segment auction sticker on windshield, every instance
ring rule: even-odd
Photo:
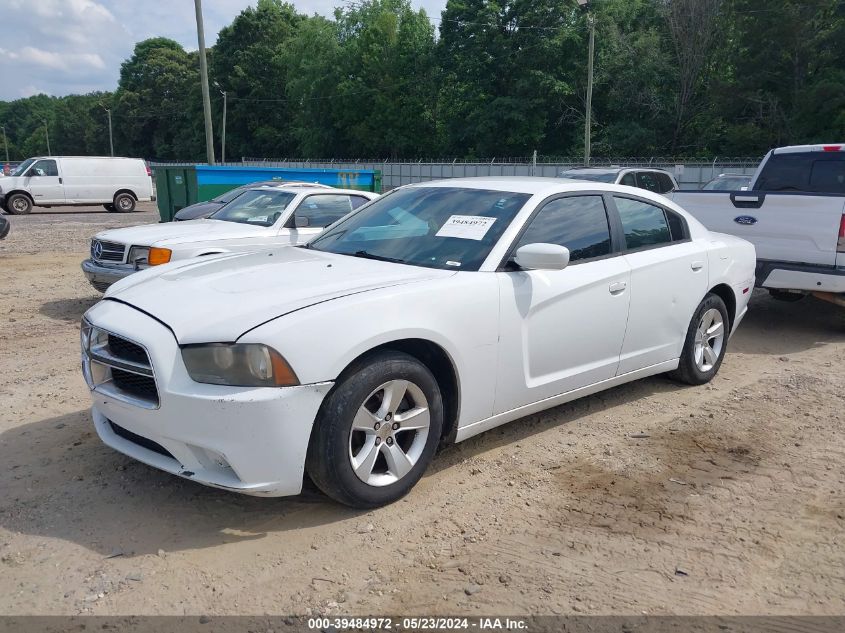
[[[464,239],[478,240],[482,240],[497,218],[492,217],[478,216],[452,215],[443,225],[436,234],[436,236],[443,237],[452,237]]]

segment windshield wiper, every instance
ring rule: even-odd
[[[350,254],[355,257],[357,257],[381,261],[404,264],[407,262],[400,258],[394,258],[373,254],[368,252],[364,250],[360,250]]]

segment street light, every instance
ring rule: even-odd
[[[214,157],[213,138],[207,64],[203,21],[201,4],[201,0],[194,0],[197,27],[202,93],[205,128],[205,135],[207,150],[207,161],[209,165],[214,165],[215,161]]]
[[[46,140],[48,153],[48,157],[52,155],[51,152],[49,139],[49,135],[48,124],[46,119],[42,119],[45,129]]]
[[[222,133],[221,134],[221,163],[225,165],[225,151],[226,129],[227,103],[227,92],[223,90],[219,83],[214,80],[214,86],[219,90],[223,97]]]
[[[579,7],[588,11],[587,16],[587,20],[589,31],[588,60],[588,77],[586,107],[585,128],[585,143],[584,162],[585,166],[589,166],[590,162],[591,144],[591,125],[593,82],[594,68],[593,70],[595,42],[595,19],[588,7],[590,0],[577,0]]]
[[[109,132],[110,150],[110,154],[113,158],[114,154],[113,141],[112,128],[112,124],[111,109],[107,108],[101,103],[98,104],[107,112],[108,118]]]

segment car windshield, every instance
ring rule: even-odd
[[[434,268],[469,270],[478,270],[507,227],[529,198],[530,194],[454,187],[414,187],[396,191],[374,201],[335,225],[306,246],[315,250]]]
[[[592,181],[607,183],[614,183],[617,176],[617,172],[586,171],[566,171],[560,174],[560,177],[570,179]]]
[[[228,191],[212,199],[213,202],[216,202],[226,204],[230,202],[249,189],[242,187],[238,187]]]
[[[11,176],[19,176],[23,175],[30,166],[35,162],[35,158],[30,158],[21,163],[15,170],[10,173]]]
[[[268,227],[273,225],[297,195],[286,191],[253,189],[246,191],[211,215],[211,219]]]
[[[748,186],[750,182],[750,177],[738,176],[727,176],[725,177],[719,177],[707,183],[703,188],[706,190],[718,190],[729,191],[738,190],[742,187]]]

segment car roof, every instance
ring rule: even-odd
[[[777,148],[773,150],[774,154],[807,152],[824,152],[845,151],[845,143],[828,143],[824,144],[804,145],[785,146]]]
[[[628,168],[616,167],[579,167],[575,168],[568,168],[561,173],[570,173],[574,174],[581,173],[608,174],[617,174]]]
[[[427,187],[479,189],[515,193],[524,193],[533,195],[540,194],[550,195],[556,193],[563,193],[579,191],[606,191],[633,194],[641,196],[650,192],[646,190],[620,185],[590,181],[580,181],[572,179],[548,177],[504,176],[492,177],[481,177],[458,178],[424,182],[405,185],[409,188],[423,188]],[[656,200],[663,197],[657,196]]]
[[[275,190],[284,191],[296,194],[303,193],[322,193],[362,195],[367,196],[378,195],[371,192],[348,189],[342,189],[321,185],[302,186],[297,184],[293,185],[287,183],[285,184],[259,184],[255,186],[243,186],[247,191],[256,190]]]

